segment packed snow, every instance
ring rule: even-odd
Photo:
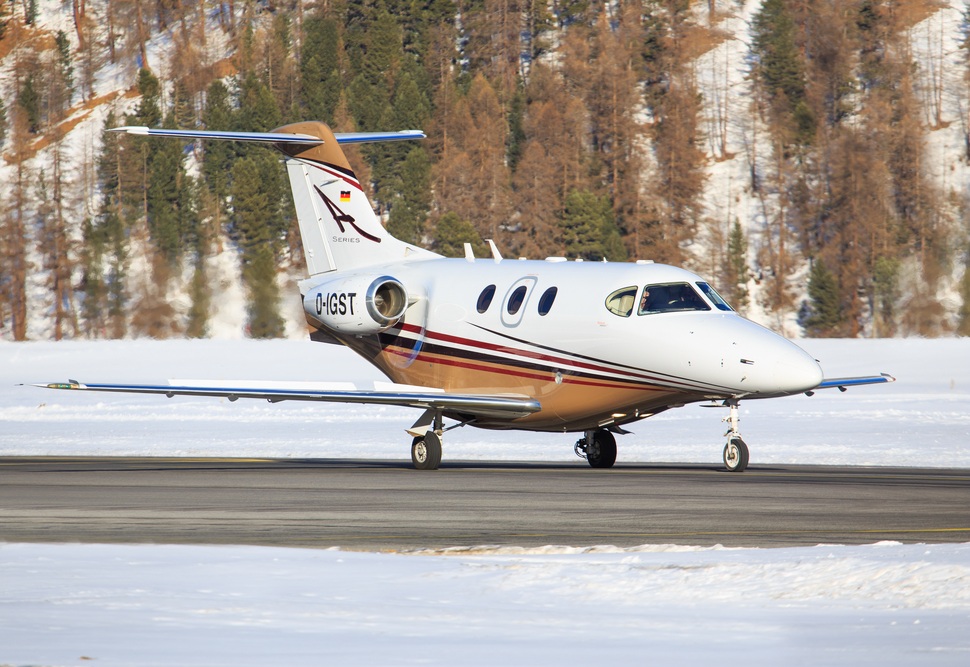
[[[0,455],[133,455],[305,457],[409,459],[410,437],[404,432],[420,414],[413,409],[331,404],[213,399],[49,391],[15,384],[76,380],[83,382],[165,382],[171,378],[295,381],[352,381],[364,387],[387,378],[344,347],[300,341],[262,341],[242,340],[162,341],[138,340],[113,342],[78,341],[0,344]],[[808,463],[838,465],[970,466],[970,387],[970,339],[904,340],[804,340],[799,343],[819,360],[828,378],[888,372],[899,379],[895,383],[772,400],[741,402],[741,432],[751,448],[751,463]],[[618,438],[619,462],[719,462],[727,410],[690,405],[629,426],[634,434]],[[574,461],[572,434],[490,432],[467,427],[447,433],[444,459]]]
[[[779,549],[735,549],[661,545],[628,549],[591,545],[568,545],[529,550],[507,547],[408,553],[375,553],[259,547],[0,544],[0,665],[206,665],[564,664],[658,664],[966,665],[970,655],[970,545],[887,544]],[[403,431],[417,416],[413,410],[329,405],[56,392],[17,384],[54,381],[163,381],[171,377],[292,381],[349,380],[364,385],[384,378],[344,348],[296,341],[137,341],[0,344],[0,455],[110,455],[407,458],[409,439]],[[827,377],[890,372],[897,383],[742,404],[742,432],[752,448],[752,467],[765,463],[970,467],[970,339],[940,340],[798,341],[821,361]],[[720,455],[723,411],[690,406],[638,423],[619,442],[619,461],[718,462]],[[447,434],[445,459],[574,461],[571,435],[491,432],[464,428]]]

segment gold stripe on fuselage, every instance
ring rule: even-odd
[[[511,422],[495,422],[475,421],[480,426],[527,428],[537,430],[581,430],[597,427],[613,419],[618,423],[633,421],[658,411],[681,397],[686,401],[697,396],[654,384],[581,374],[568,370],[556,371],[499,361],[497,357],[463,356],[440,352],[418,351],[397,345],[386,345],[373,355],[365,355],[395,382],[412,385],[436,387],[453,392],[484,394],[523,394],[536,398],[542,405],[542,410]],[[615,418],[616,413],[625,416]]]

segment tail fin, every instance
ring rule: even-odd
[[[334,134],[328,126],[319,122],[302,122],[278,128],[273,133],[307,135],[317,137],[323,141],[316,145],[281,143],[275,145],[286,157],[285,163],[296,208],[309,274],[313,275],[335,270],[343,270],[392,261],[418,254],[430,254],[393,237],[383,228],[339,144],[423,138],[420,132]]]
[[[414,257],[435,257],[433,253],[399,240],[387,233],[374,211],[339,144],[420,139],[425,135],[417,131],[334,134],[326,124],[319,122],[302,122],[284,126],[270,132],[235,132],[161,129],[127,126],[112,129],[135,135],[243,141],[269,143],[283,154],[295,205],[309,275],[352,269]]]

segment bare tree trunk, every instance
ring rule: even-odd
[[[142,0],[135,0],[136,10],[136,29],[142,68],[150,69],[146,49],[146,42],[147,38],[142,9]]]
[[[79,44],[78,49],[79,50],[83,51],[85,47],[85,37],[82,25],[84,20],[86,9],[86,0],[73,0],[73,18],[75,29]]]
[[[16,155],[16,175],[12,196],[12,206],[7,216],[8,228],[6,235],[9,255],[7,264],[9,268],[8,299],[11,311],[11,324],[14,340],[23,342],[27,337],[27,297],[26,293],[27,261],[27,239],[25,219],[27,178],[24,156],[19,150]]]

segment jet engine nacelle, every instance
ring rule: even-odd
[[[403,284],[392,276],[375,276],[359,275],[335,279],[320,284],[308,291],[304,299],[304,310],[310,319],[336,332],[359,335],[368,335],[382,332],[397,323],[403,316],[409,304],[408,294]]]

